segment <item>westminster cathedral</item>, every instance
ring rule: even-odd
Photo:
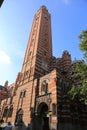
[[[8,92],[7,96],[4,92],[0,96],[0,120],[3,119],[5,123],[6,122],[10,122],[14,125],[16,126],[18,125],[22,126],[24,123],[26,127],[30,124],[32,126],[32,130],[83,130],[87,130],[87,108],[83,105],[76,102],[72,102],[67,93],[69,91],[70,87],[74,80],[73,77],[73,68],[71,56],[67,50],[65,50],[60,58],[56,58],[52,53],[52,44],[51,23],[51,14],[50,14],[45,6],[42,6],[37,12],[34,17],[34,18],[31,30],[30,35],[26,49],[25,55],[22,67],[21,72],[19,72],[13,84],[8,85],[8,82],[6,81],[4,86]],[[3,94],[5,94],[5,98],[3,98]]]

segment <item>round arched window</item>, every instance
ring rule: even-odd
[[[48,83],[46,81],[46,80],[42,82],[41,89],[41,94],[43,95],[47,93],[48,91]]]

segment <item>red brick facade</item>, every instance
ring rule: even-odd
[[[0,102],[4,99],[9,97],[8,82],[7,80],[4,85],[5,86],[0,85]]]
[[[65,122],[65,125],[66,129],[72,130],[71,127],[72,122],[76,121],[79,122],[79,118],[78,120],[77,117],[73,118],[71,110],[71,105],[70,101],[67,96],[67,92],[69,89],[70,85],[73,81],[72,80],[72,63],[70,54],[66,51],[64,51],[62,57],[60,58],[55,58],[52,54],[52,46],[51,25],[51,20],[50,15],[47,10],[45,6],[42,6],[37,12],[34,18],[34,20],[31,31],[30,36],[27,47],[21,72],[19,72],[17,77],[15,83],[8,87],[11,89],[11,94],[9,98],[4,100],[3,101],[2,99],[0,113],[1,111],[1,119],[5,119],[3,120],[7,122],[10,121],[13,123],[18,124],[24,123],[26,126],[28,123],[32,123],[33,130],[38,129],[36,130],[41,130],[41,127],[52,130],[53,129],[57,130],[59,127],[59,130],[65,130],[61,128],[63,127]],[[84,122],[87,121],[87,119],[86,118]],[[44,126],[43,124],[44,121]]]

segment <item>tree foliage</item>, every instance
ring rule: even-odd
[[[80,42],[79,46],[80,50],[84,52],[84,57],[87,58],[87,30],[81,32],[83,33],[79,35],[79,38],[81,42]]]
[[[73,63],[74,72],[73,77],[74,81],[71,87],[71,91],[70,89],[69,94],[71,96],[73,100],[76,99],[77,99],[82,102],[85,102],[83,103],[87,104],[87,63],[83,60],[78,60]],[[83,31],[82,34],[79,35],[80,41],[81,41],[79,45],[80,49],[80,50],[84,52],[84,58],[87,59],[87,31]]]
[[[74,99],[78,99],[78,100],[85,103],[86,105],[87,103],[87,64],[84,62],[86,61],[80,60],[78,62],[77,60],[74,64],[73,62],[74,72],[73,77],[74,81],[71,87],[71,91],[70,89],[69,94],[71,96],[74,101]]]

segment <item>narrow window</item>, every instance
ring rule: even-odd
[[[13,106],[12,105],[9,109],[8,117],[12,117],[13,110]]]
[[[6,107],[4,110],[3,117],[6,117],[8,112],[8,108]]]
[[[54,102],[52,105],[52,114],[55,115],[56,115],[56,104]]]
[[[46,94],[48,91],[48,82],[47,84],[45,80],[42,84],[41,89],[41,94]]]
[[[22,98],[23,94],[23,92],[20,92],[20,98]]]
[[[26,90],[24,90],[23,95],[24,98],[26,95]]]

